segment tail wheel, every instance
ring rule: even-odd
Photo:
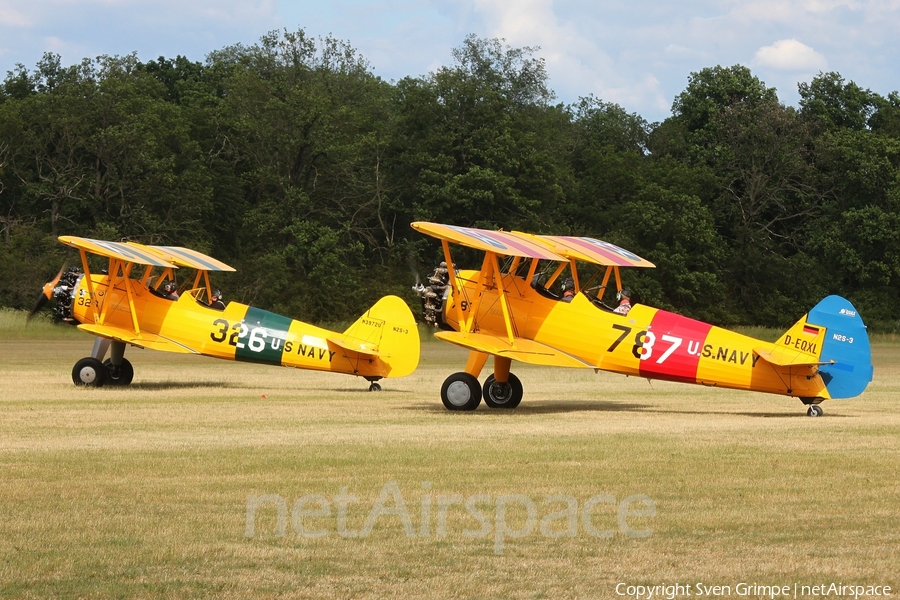
[[[519,379],[514,374],[509,373],[507,382],[503,383],[497,382],[494,375],[490,375],[485,382],[483,388],[483,392],[485,403],[492,408],[505,408],[509,409],[516,408],[522,400],[523,394],[523,387]]]
[[[113,365],[111,359],[108,359],[102,363],[106,370],[106,382],[111,385],[128,385],[133,381],[134,371],[132,364],[128,360],[123,358],[121,364],[117,367]]]
[[[107,371],[105,366],[98,359],[91,357],[87,357],[78,361],[74,366],[72,372],[73,382],[77,385],[100,387],[106,382]]]
[[[372,381],[368,389],[369,392],[378,392],[382,391],[382,388],[380,384]]]
[[[824,412],[822,408],[818,405],[810,405],[806,414],[811,417],[818,417],[822,416]]]
[[[468,373],[464,372],[459,372],[453,374],[446,379],[441,388],[441,398],[444,405],[448,410],[455,411],[468,411],[475,410],[481,401],[482,394],[482,390],[476,378]]]

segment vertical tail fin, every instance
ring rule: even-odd
[[[832,398],[850,398],[861,394],[873,377],[870,346],[866,327],[854,306],[847,299],[833,295],[827,297],[817,304],[807,315],[806,322],[811,325],[826,328],[822,348],[820,361],[833,363],[820,366],[819,372]]]
[[[331,338],[332,341],[343,347],[360,353],[376,355],[383,364],[386,377],[401,377],[411,374],[417,367],[420,354],[420,342],[417,326],[413,315],[405,301],[396,296],[384,296],[367,311],[337,339]]]

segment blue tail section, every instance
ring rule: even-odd
[[[807,323],[827,328],[820,358],[822,362],[834,361],[834,364],[822,365],[819,371],[832,398],[852,398],[862,393],[872,379],[873,375],[870,346],[866,328],[855,308],[849,301],[841,297],[833,295],[825,298],[808,313]]]

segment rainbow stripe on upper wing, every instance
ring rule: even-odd
[[[608,266],[631,267],[655,267],[652,263],[625,249],[605,241],[587,237],[539,235],[516,231],[497,231],[425,222],[415,222],[410,225],[418,231],[437,238],[480,250],[508,256],[518,256],[565,262],[572,259]]]
[[[497,231],[424,222],[415,222],[410,225],[418,231],[436,238],[448,241],[479,250],[507,256],[518,256],[557,261],[565,261],[566,259],[550,250],[546,245],[513,232]]]

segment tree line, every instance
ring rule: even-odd
[[[103,56],[67,66],[49,52],[31,71],[20,64],[0,85],[0,306],[30,308],[41,284],[73,255],[55,239],[62,234],[192,247],[222,259],[239,270],[217,281],[228,297],[309,321],[332,321],[354,317],[385,292],[411,297],[412,270],[424,275],[442,258],[438,243],[411,230],[409,222],[423,220],[478,227],[597,237],[622,246],[656,263],[657,269],[627,271],[623,276],[639,301],[719,324],[789,325],[829,292],[850,298],[873,329],[900,330],[900,97],[896,91],[885,97],[828,72],[799,87],[799,109],[787,106],[745,66],[712,67],[690,74],[667,119],[653,124],[617,105],[589,96],[569,105],[555,102],[542,59],[533,48],[511,48],[500,40],[469,37],[453,53],[453,64],[424,75],[386,83],[346,41],[313,37],[302,31],[269,33],[253,46],[235,45],[211,53],[203,63],[181,57],[142,61],[135,56]],[[459,252],[460,266],[473,266],[474,255]]]

